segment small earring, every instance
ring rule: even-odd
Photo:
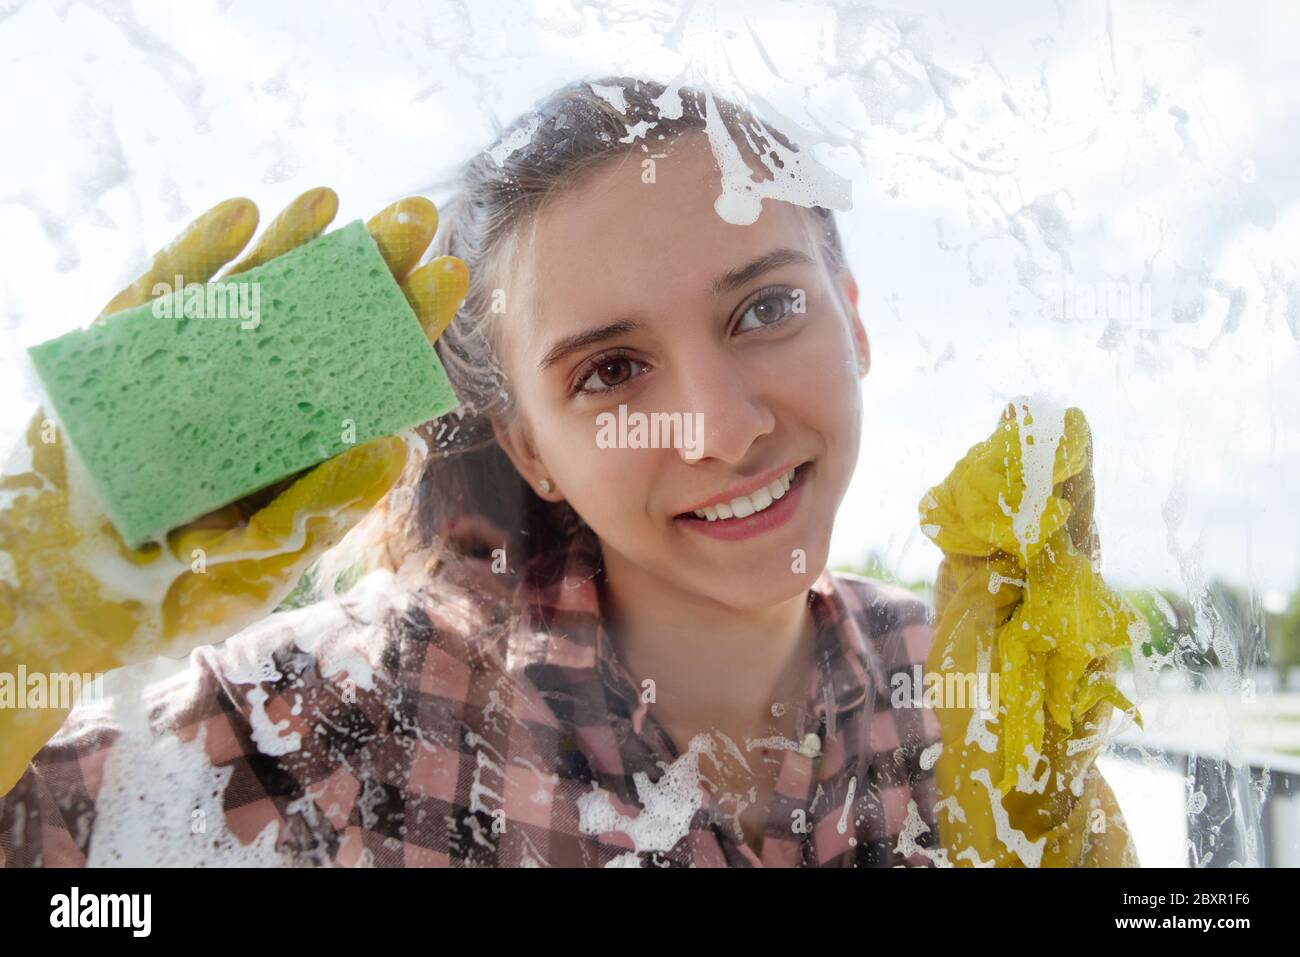
[[[548,479],[544,478],[540,480],[539,487],[543,493],[549,493],[551,490],[551,484]]]

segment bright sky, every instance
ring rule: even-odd
[[[862,457],[833,542],[833,561],[856,560],[875,549],[903,576],[931,575],[939,554],[918,532],[915,504],[969,446],[988,435],[1006,398],[1036,392],[1083,408],[1093,426],[1105,573],[1121,583],[1192,587],[1214,574],[1253,586],[1269,603],[1300,582],[1300,297],[1297,135],[1300,16],[1293,5],[1168,2],[1039,4],[915,3],[872,9],[867,3],[545,2],[335,4],[240,2],[171,2],[25,4],[0,17],[0,127],[12,132],[0,163],[0,323],[0,438],[9,446],[37,399],[22,349],[87,322],[186,222],[220,199],[247,194],[270,216],[301,190],[324,183],[340,191],[342,224],[413,191],[444,198],[434,186],[536,99],[571,79],[631,71],[667,81],[690,66],[733,94],[737,84],[819,139],[813,155],[852,182],[853,209],[839,215],[874,351]]]

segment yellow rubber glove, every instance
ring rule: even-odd
[[[926,670],[942,676],[946,688],[957,679],[997,692],[987,711],[976,700],[969,707],[937,707],[943,747],[935,763],[941,843],[956,866],[1132,866],[1137,861],[1114,796],[1094,766],[1114,707],[1137,713],[1113,684],[1118,650],[1140,639],[1141,619],[1099,576],[1100,550],[1094,521],[1091,435],[1079,409],[1054,412],[1042,403],[1008,407],[991,438],[973,447],[940,485],[929,491],[920,504],[921,528],[944,552],[935,588],[936,621]]]
[[[56,675],[100,673],[159,654],[180,655],[201,644],[222,640],[273,610],[296,583],[306,567],[381,500],[422,447],[395,435],[357,446],[301,474],[168,533],[165,541],[128,549],[108,519],[95,507],[80,469],[69,469],[58,432],[38,409],[0,482],[0,674]],[[469,272],[459,259],[443,256],[415,269],[437,230],[437,210],[426,198],[408,196],[380,212],[366,224],[432,342],[446,328],[467,293]],[[258,210],[249,199],[225,200],[201,216],[156,255],[148,271],[110,301],[98,318],[151,300],[156,283],[170,287],[177,274],[187,282],[207,282],[248,244],[257,226]],[[219,278],[251,269],[320,235],[338,212],[335,191],[318,187],[297,198],[268,226],[258,243]],[[14,707],[0,707],[0,797],[12,788],[33,756],[64,721],[68,708]]]

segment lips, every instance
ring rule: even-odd
[[[779,529],[787,528],[802,508],[802,503],[815,463],[808,462],[796,468],[794,477],[788,490],[778,499],[773,500],[767,507],[742,517],[708,519],[689,514],[673,519],[685,535],[707,538],[724,543],[739,543],[777,534]]]
[[[729,498],[715,496],[708,505],[678,514],[675,519],[719,524],[744,519],[765,512],[786,495],[811,463],[804,462],[779,474],[766,484],[758,487],[746,494],[735,495]]]

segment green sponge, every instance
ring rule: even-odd
[[[105,509],[125,541],[133,546],[362,443],[436,418],[458,405],[439,359],[364,224],[358,220],[229,280],[174,292],[28,350],[66,437],[92,477]],[[211,289],[225,285],[224,299]]]

